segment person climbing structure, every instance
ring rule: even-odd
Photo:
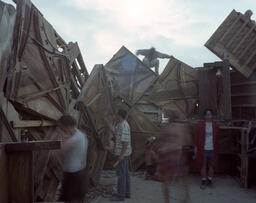
[[[155,73],[159,75],[159,59],[157,58],[162,58],[162,59],[166,58],[170,58],[173,56],[165,54],[157,51],[156,50],[153,46],[152,48],[148,49],[141,49],[136,51],[136,55],[143,55],[144,57],[142,62],[150,68],[155,68]]]

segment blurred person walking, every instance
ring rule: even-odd
[[[58,125],[67,139],[62,146],[61,150],[63,157],[63,176],[61,194],[59,200],[71,203],[81,203],[84,201],[87,185],[87,178],[85,170],[86,166],[87,157],[88,141],[86,134],[82,132],[76,128],[76,120],[72,116],[68,115],[64,115],[58,120]]]
[[[184,203],[189,201],[189,194],[187,181],[187,177],[189,170],[188,154],[186,150],[187,146],[192,146],[192,138],[190,130],[188,126],[184,124],[179,123],[175,123],[174,120],[176,117],[175,112],[166,112],[167,117],[169,122],[168,125],[162,128],[162,133],[158,140],[159,147],[158,154],[157,170],[156,175],[160,177],[163,181],[163,192],[165,203],[170,203],[169,189],[169,185],[171,182],[171,186],[177,183],[183,188],[182,194],[179,197],[175,198],[180,200]],[[175,188],[171,188],[171,195]]]

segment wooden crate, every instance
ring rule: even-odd
[[[252,12],[249,10],[242,14],[234,10],[233,10],[218,28],[211,37],[206,43],[205,46],[209,49],[215,54],[222,59],[229,59],[231,66],[238,70],[240,72],[246,77],[249,77],[256,68],[256,28],[255,21],[250,19]]]

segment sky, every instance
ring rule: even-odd
[[[242,13],[249,9],[256,13],[256,5],[255,0],[151,0],[50,0],[31,0],[34,4],[62,37],[67,42],[78,42],[81,51],[89,73],[95,64],[106,64],[112,57],[123,45],[134,53],[138,49],[142,49],[154,47],[159,51],[167,54],[172,55],[176,58],[193,67],[202,67],[204,62],[212,62],[220,60],[211,52],[204,45],[218,27],[233,9]],[[166,58],[160,61],[160,73],[168,62]],[[2,0],[10,4],[11,0]],[[251,18],[256,19],[256,14]]]

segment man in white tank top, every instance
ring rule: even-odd
[[[68,115],[63,115],[59,120],[59,126],[65,135],[69,137],[64,143],[62,147],[63,161],[63,175],[62,188],[61,195],[59,200],[63,201],[76,203],[83,202],[85,196],[86,190],[86,176],[85,171],[87,158],[88,140],[86,134],[82,132],[76,128],[76,121],[72,116]]]

